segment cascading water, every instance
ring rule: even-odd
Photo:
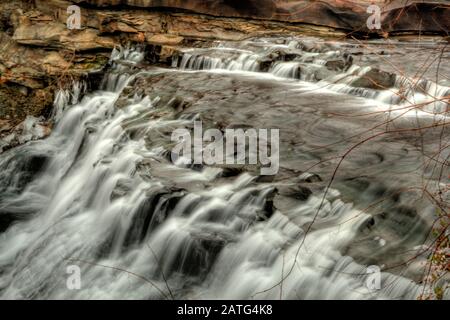
[[[318,82],[319,86],[329,90],[376,100],[386,104],[418,105],[424,112],[441,114],[446,112],[448,107],[449,86],[437,84],[431,81],[420,79],[414,79],[400,75],[389,75],[394,78],[386,86],[382,83],[371,83],[361,84],[361,79],[367,79],[372,71],[379,72],[368,66],[364,67],[352,64],[353,58],[347,52],[338,50],[333,46],[313,46],[307,41],[300,43],[296,41],[289,41],[284,45],[274,44],[264,41],[255,43],[250,41],[243,46],[256,51],[244,50],[240,48],[227,48],[222,45],[205,50],[189,51],[183,54],[179,67],[184,70],[210,70],[219,69],[233,71],[267,72],[278,77],[296,79],[311,82]]]
[[[268,66],[267,54],[280,47],[264,43],[263,53],[243,50],[207,49],[211,56],[202,55],[205,50],[185,53],[177,70],[152,68],[145,70],[135,67],[145,56],[140,49],[114,50],[111,57],[111,68],[105,76],[100,90],[86,94],[81,101],[72,103],[67,92],[58,93],[55,128],[47,139],[30,142],[0,155],[0,282],[0,297],[8,299],[20,298],[157,299],[183,298],[294,299],[416,298],[424,288],[407,271],[382,272],[382,288],[374,291],[367,287],[367,268],[371,261],[362,259],[381,249],[386,241],[380,237],[361,240],[361,235],[370,232],[373,217],[336,188],[319,188],[311,194],[292,200],[281,199],[281,205],[274,205],[274,195],[291,186],[286,180],[266,181],[246,171],[231,175],[225,168],[210,167],[194,168],[174,164],[166,157],[171,148],[166,135],[179,126],[189,126],[204,110],[200,102],[186,98],[191,105],[200,105],[193,115],[172,110],[178,96],[168,91],[169,99],[149,85],[144,87],[151,91],[140,90],[141,81],[162,81],[158,88],[170,91],[175,78],[182,93],[185,76],[192,77],[192,72],[185,69],[205,70],[214,69],[212,73],[196,73],[195,86],[209,85],[209,92],[220,92],[225,82],[243,81],[263,95],[265,82],[254,81],[255,72],[272,74],[268,81],[280,81],[280,92],[291,91],[293,102],[311,89],[311,85],[292,89],[292,82],[274,78],[284,77],[316,82],[314,90],[320,90],[323,83],[333,83],[328,96],[337,97],[333,90],[367,97],[371,94],[348,90],[349,77],[362,77],[370,68],[350,67],[348,59],[335,50],[323,53],[307,52],[292,42],[282,48],[293,50],[280,61]],[[315,123],[324,128],[298,127],[307,140],[319,141],[320,135],[329,132],[335,135],[333,127],[320,120]],[[409,225],[402,238],[411,241],[407,232],[423,228],[423,217],[406,216],[398,218],[398,225]],[[67,288],[68,268],[74,265],[81,269],[81,289],[71,290]],[[343,57],[337,73],[323,78],[318,75],[331,57]],[[295,185],[314,181],[315,174],[295,173]],[[426,85],[425,91],[442,97],[449,92],[434,85]],[[382,230],[395,245],[397,238],[389,233],[396,228],[388,220]],[[205,100],[206,111],[216,101],[203,92],[192,96]],[[322,155],[295,155],[295,159],[307,162]],[[371,249],[360,252],[353,245],[368,241]],[[252,94],[251,90],[239,87],[242,97]],[[226,73],[237,70],[247,72],[241,80],[239,75]],[[404,161],[410,163],[418,160],[413,152]],[[386,165],[398,160],[394,150]],[[290,99],[276,97],[277,103],[290,103]],[[370,197],[370,191],[352,197]],[[299,51],[303,52],[296,61],[294,55]],[[236,122],[244,122],[236,113]],[[381,170],[374,161],[373,170]],[[353,98],[356,106],[360,98]],[[283,170],[290,170],[287,163]]]

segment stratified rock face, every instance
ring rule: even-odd
[[[331,0],[327,1],[299,0],[206,0],[202,1],[192,0],[74,0],[75,2],[104,7],[125,6],[147,8],[165,8],[177,10],[186,10],[197,13],[223,17],[239,17],[305,23],[338,28],[358,30],[366,30],[366,22],[368,17],[367,8],[372,4],[378,5],[382,12],[382,19],[381,23],[383,31],[410,31],[445,32],[450,29],[450,5],[448,1],[418,0],[413,1],[391,0]]]
[[[75,0],[75,2],[81,3],[85,3],[102,7],[125,5],[131,7],[154,8],[169,8],[187,10],[198,13],[207,14],[218,16],[229,16],[270,18],[277,14],[277,8],[276,1],[268,0],[205,0],[201,1],[191,0]]]

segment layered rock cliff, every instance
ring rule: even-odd
[[[93,5],[101,8],[106,7],[115,7],[166,8],[204,14],[219,17],[233,17],[272,20],[296,23],[304,23],[353,30],[366,30],[367,8],[372,4],[378,5],[382,11],[382,24],[384,31],[413,31],[426,30],[430,32],[441,32],[449,29],[448,6],[445,0],[438,1],[416,0],[412,1],[392,0],[329,0],[325,1],[315,0],[206,0],[202,1],[188,0],[75,0],[76,3]]]

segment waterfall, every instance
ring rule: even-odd
[[[168,145],[159,140],[174,128],[191,124],[193,117],[155,117],[153,113],[160,108],[167,108],[175,102],[158,98],[160,93],[126,96],[124,89],[133,85],[143,72],[136,66],[145,58],[142,48],[114,49],[111,56],[110,69],[105,75],[99,90],[87,93],[80,99],[84,84],[74,84],[74,90],[57,92],[55,103],[55,127],[47,139],[30,142],[0,156],[0,231],[0,297],[4,299],[168,299],[173,298],[226,299],[298,299],[415,298],[422,289],[420,285],[401,275],[388,272],[381,273],[382,282],[395,284],[373,292],[366,287],[368,266],[343,253],[372,217],[349,202],[342,201],[338,189],[315,193],[300,204],[283,212],[273,207],[272,197],[278,186],[270,182],[258,182],[258,177],[244,172],[224,181],[222,168],[205,168],[199,170],[175,164],[167,159]],[[218,69],[262,73],[263,52],[231,52],[218,48],[225,56],[188,52],[184,54],[176,72],[181,75],[190,70],[207,70]],[[317,82],[315,65],[309,75],[305,70],[306,60],[277,61],[266,71],[276,76]],[[81,269],[81,290],[71,290],[67,288],[68,270],[72,265]],[[353,68],[332,75],[346,89],[350,80],[343,75],[359,77],[370,69]],[[368,89],[354,88],[343,91],[358,96],[376,98]],[[448,91],[430,84],[426,88],[427,93],[437,96],[447,95]],[[306,234],[307,227],[317,213],[317,227]],[[302,180],[314,176],[304,172]],[[334,51],[326,55],[334,57],[340,55]],[[327,62],[318,60],[316,65],[323,66]]]
[[[414,79],[400,75],[392,75],[395,79],[389,87],[382,84],[377,88],[376,83],[368,83],[366,88],[353,84],[359,82],[357,80],[370,78],[369,74],[372,68],[367,66],[363,67],[352,63],[352,57],[344,51],[332,48],[311,48],[292,40],[288,45],[267,44],[262,48],[257,47],[254,51],[230,47],[226,47],[227,44],[219,43],[217,47],[205,49],[191,49],[183,53],[182,58],[177,66],[182,70],[206,71],[211,70],[227,70],[241,73],[250,72],[268,73],[280,78],[295,79],[312,83],[317,83],[319,87],[339,93],[352,95],[368,99],[372,99],[387,105],[409,106],[418,105],[418,109],[425,111],[420,115],[442,115],[448,112],[450,87],[437,84],[428,80]]]
[[[255,72],[259,70],[258,56],[254,54],[250,54],[244,53],[238,55],[237,58],[228,58],[212,57],[199,54],[194,55],[189,53],[184,53],[180,65],[180,69],[205,70],[209,70],[220,69],[234,71],[251,71]]]

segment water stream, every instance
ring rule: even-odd
[[[390,268],[405,261],[426,242],[436,206],[406,189],[427,178],[432,188],[438,185],[438,173],[425,165],[416,134],[381,137],[357,149],[343,164],[335,181],[327,191],[326,185],[337,162],[332,156],[341,154],[365,135],[364,131],[400,113],[400,119],[381,127],[408,128],[444,119],[448,104],[449,85],[401,75],[386,81],[393,85],[385,89],[357,85],[373,68],[355,63],[344,47],[323,45],[311,48],[299,40],[257,39],[240,43],[219,43],[216,47],[186,50],[172,68],[142,67],[145,52],[138,48],[115,49],[111,56],[111,65],[98,91],[84,93],[84,85],[76,83],[74,89],[58,92],[53,116],[56,123],[49,138],[30,142],[0,154],[0,297],[6,299],[122,299],[229,299],[415,299],[422,291],[421,279],[425,257],[419,257],[417,263]],[[281,173],[270,179],[261,177],[250,167],[231,169],[218,166],[183,166],[170,161],[170,134],[177,127],[189,127],[200,118],[208,127],[246,126],[260,128],[281,128]],[[68,267],[74,265],[81,269],[81,288],[72,290],[67,287]],[[381,288],[374,290],[366,285],[371,264],[381,268]],[[432,150],[438,131],[423,136],[426,150]],[[388,197],[383,204],[364,210],[371,204]],[[350,115],[375,112],[361,119]],[[421,107],[407,107],[420,102]],[[344,112],[345,117],[331,115]]]

